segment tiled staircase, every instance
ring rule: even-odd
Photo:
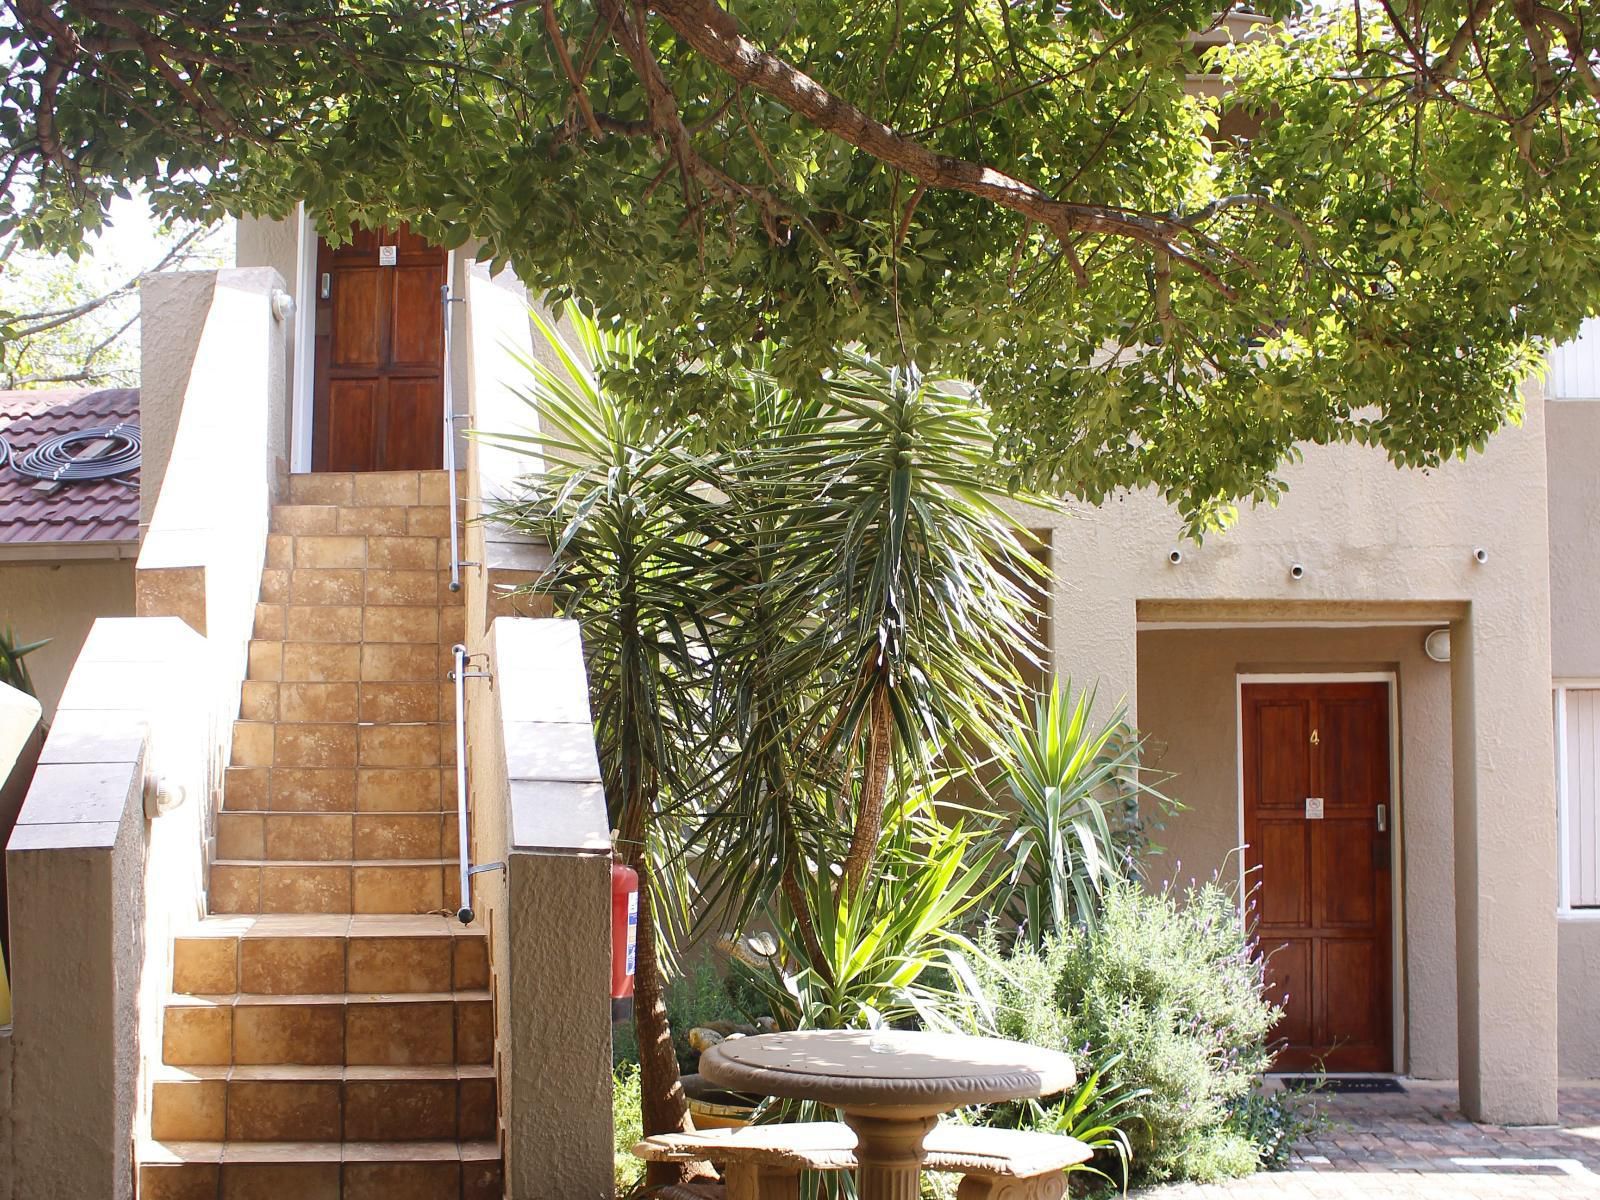
[[[449,647],[463,636],[460,596],[448,590],[448,495],[443,472],[292,476],[289,504],[277,506],[210,870],[208,917],[176,939],[160,1064],[152,1081],[150,1139],[139,1148],[141,1200],[486,1200],[503,1195],[493,1068],[493,1026],[485,935],[450,917],[457,905],[453,700],[447,678]]]

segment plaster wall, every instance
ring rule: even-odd
[[[1549,464],[1549,520],[1553,674],[1556,680],[1600,680],[1600,468],[1600,401],[1561,401],[1547,404],[1547,449]],[[1561,1066],[1565,1076],[1600,1079],[1600,940],[1600,919],[1587,914],[1559,920]]]
[[[0,562],[0,627],[11,626],[23,642],[49,637],[50,643],[29,655],[26,660],[47,720],[53,716],[73,664],[97,617],[131,616],[134,611],[134,564],[131,558],[41,562]]]
[[[140,279],[140,365],[141,490],[140,529],[149,525],[177,431],[179,416],[213,295],[216,277],[214,270],[152,273]]]
[[[45,1199],[133,1195],[133,1142],[148,1120],[142,1077],[160,1048],[160,999],[170,981],[170,930],[199,914],[209,727],[207,691],[191,684],[205,672],[205,643],[179,620],[123,618],[97,621],[74,668],[7,850],[15,1008],[12,1124],[16,1196]],[[163,781],[162,792],[188,801],[152,820],[145,815],[146,776]]]
[[[1422,651],[1423,629],[1412,627],[1356,627],[1339,629],[1149,630],[1138,635],[1142,730],[1149,739],[1148,763],[1175,776],[1162,789],[1188,807],[1157,836],[1168,852],[1151,866],[1154,879],[1203,879],[1221,870],[1231,882],[1238,879],[1239,818],[1237,676],[1241,674],[1391,672],[1397,674],[1398,753],[1400,792],[1396,865],[1402,946],[1393,970],[1397,993],[1404,1001],[1397,1066],[1417,1078],[1454,1079],[1457,1066],[1450,679],[1449,667],[1430,661]]]
[[[1557,401],[1546,406],[1549,477],[1549,524],[1553,670],[1556,678],[1600,678],[1600,469],[1600,401]]]
[[[1543,396],[1531,390],[1524,423],[1493,436],[1485,453],[1429,471],[1395,470],[1379,453],[1359,446],[1312,447],[1285,474],[1289,490],[1277,506],[1245,510],[1233,528],[1198,545],[1184,542],[1176,513],[1150,492],[1116,497],[1097,508],[1077,506],[1065,517],[1024,509],[1018,515],[1050,536],[1056,575],[1050,623],[1054,666],[1081,684],[1098,680],[1103,704],[1125,696],[1138,723],[1154,699],[1139,690],[1139,628],[1395,622],[1451,627],[1456,650],[1449,725],[1453,754],[1458,1055],[1464,1103],[1474,1117],[1538,1123],[1555,1118],[1557,966],[1555,804],[1549,693],[1551,648]],[[1412,843],[1412,853],[1443,857],[1449,846]],[[1422,1061],[1444,1066],[1436,1048]]]
[[[484,629],[469,624],[472,647],[494,680],[468,680],[467,705],[473,862],[502,862],[504,869],[474,876],[474,909],[490,931],[491,986],[495,996],[501,1122],[509,1200],[609,1200],[612,1190],[610,975],[610,847],[577,627],[572,622],[501,617]],[[477,582],[468,582],[468,608]]]

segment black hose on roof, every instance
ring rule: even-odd
[[[114,425],[61,434],[42,443],[11,464],[18,474],[45,481],[70,482],[103,479],[123,474],[138,468],[141,460],[141,437],[139,425],[132,422],[121,422]],[[80,459],[72,457],[71,450],[102,440],[113,443],[105,452],[92,458]]]

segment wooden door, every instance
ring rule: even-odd
[[[317,471],[435,470],[442,466],[443,444],[444,349],[442,288],[447,282],[447,251],[429,245],[402,227],[398,230],[355,231],[352,241],[335,249],[322,241],[318,249],[312,466]]]
[[[1277,1070],[1325,1067],[1336,1072],[1393,1070],[1391,982],[1391,810],[1388,684],[1364,683],[1246,684],[1242,689],[1244,813],[1247,864],[1254,891],[1262,952],[1268,954],[1268,994],[1287,1010],[1274,1035],[1285,1043],[1276,1061]]]

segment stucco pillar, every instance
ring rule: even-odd
[[[1548,594],[1538,577],[1520,579],[1517,589],[1474,603],[1469,615],[1452,625],[1452,703],[1455,825],[1455,866],[1460,1095],[1463,1112],[1472,1119],[1501,1124],[1544,1124],[1557,1122],[1557,839],[1550,682]],[[1417,1019],[1426,1020],[1427,999],[1415,997]]]

